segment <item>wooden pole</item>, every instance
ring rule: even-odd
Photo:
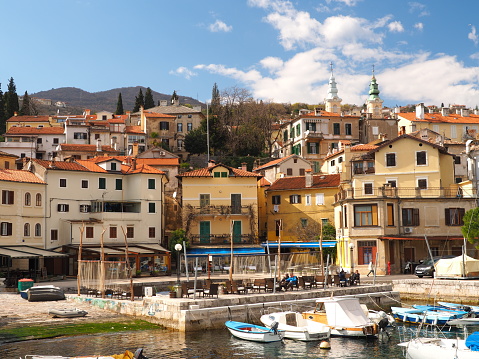
[[[277,277],[280,282],[281,280],[281,271],[280,267],[281,259],[281,243],[282,225],[282,219],[280,219],[279,222],[279,228],[278,247],[278,254],[276,266],[277,270]]]
[[[230,256],[230,260],[229,279],[232,284],[233,278],[233,257],[234,259],[233,252],[233,237],[234,221],[231,221],[230,234],[231,250],[230,248],[231,253]]]
[[[324,275],[324,266],[323,249],[322,245],[323,241],[323,224],[321,220],[320,225],[320,259],[321,271],[321,275],[325,276]]]
[[[106,230],[104,227],[103,230],[101,234],[101,238],[100,242],[101,246],[100,267],[100,289],[102,298],[105,298],[105,264],[104,243],[104,234]]]
[[[80,241],[78,253],[78,258],[77,263],[78,261],[77,280],[77,295],[80,296],[81,292],[81,271],[82,267],[81,263],[82,259],[82,250],[83,238],[84,228],[84,224],[83,222],[83,226],[79,228],[80,230]]]
[[[128,269],[130,265],[128,254],[128,247],[127,236],[125,228],[122,225],[121,227],[122,231],[124,235],[125,249],[125,258],[126,264]],[[131,267],[129,271],[130,281],[130,297],[131,301],[134,301],[133,282],[132,271]]]

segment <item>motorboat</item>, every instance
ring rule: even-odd
[[[331,328],[331,336],[366,337],[376,336],[378,332],[378,325],[368,318],[360,304],[359,299],[354,297],[333,297],[329,298],[321,298],[316,300],[316,305],[314,310],[301,313],[303,318],[325,324]]]
[[[34,286],[24,291],[27,294],[21,294],[24,299],[24,295],[26,295],[26,299],[31,302],[42,301],[50,301],[65,300],[66,298],[64,293],[62,289],[58,287],[51,285],[46,285],[44,286]]]
[[[225,325],[232,335],[238,338],[251,341],[267,343],[281,341],[283,337],[284,332],[278,330],[276,324],[269,328],[252,324],[234,321],[226,321]]]
[[[422,305],[415,305],[413,308],[391,307],[392,315],[396,321],[401,322],[415,324],[442,325],[447,325],[448,321],[464,317],[468,313],[464,311],[450,310],[449,309],[436,306]]]
[[[303,318],[301,313],[289,311],[277,312],[262,315],[260,319],[265,326],[270,328],[278,322],[278,330],[284,331],[284,338],[285,338],[303,341],[309,341],[328,340],[330,337],[331,331],[330,327],[322,323]]]
[[[91,356],[73,356],[75,357],[67,356],[56,356],[46,355],[48,356],[40,355],[26,355],[23,359],[149,359],[143,355],[143,349],[139,348],[133,353],[127,350],[123,354],[119,354],[103,356],[99,356],[95,355]]]
[[[64,309],[51,309],[49,310],[49,314],[54,318],[66,318],[83,317],[87,315],[88,313],[87,311],[76,308],[71,309],[67,308],[62,308]]]
[[[432,338],[418,337],[405,342],[400,343],[397,345],[404,347],[406,352],[406,358],[411,359],[440,359],[444,358],[467,359],[479,359],[479,332],[474,332],[465,339],[455,338]]]
[[[477,316],[479,316],[479,306],[470,305],[455,303],[446,302],[438,301],[440,302],[436,302],[443,307],[450,309],[466,311]]]

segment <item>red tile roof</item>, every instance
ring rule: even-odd
[[[86,152],[97,152],[96,147],[96,145],[84,144],[60,144],[62,152],[63,151],[67,151]],[[107,145],[103,146],[101,146],[103,152],[120,152]]]
[[[134,133],[147,135],[143,132],[140,126],[126,126],[125,128],[125,132],[130,133]]]
[[[419,122],[444,123],[472,123],[476,124],[479,123],[479,115],[471,114],[468,116],[462,116],[459,114],[451,114],[444,116],[440,113],[424,113],[424,119],[418,119],[415,112],[410,112],[408,113],[398,113],[398,116],[410,121]]]
[[[156,166],[179,166],[179,158],[136,158],[137,164],[143,165]],[[133,157],[131,156],[98,156],[93,158],[87,159],[87,161],[98,163],[108,161],[112,159],[115,159],[120,161],[129,163]]]
[[[212,177],[212,170],[217,167],[224,167],[228,169],[236,177],[255,177],[259,178],[263,176],[262,175],[255,173],[238,169],[221,164],[216,164],[216,165],[209,167],[199,169],[187,172],[177,175],[177,177]]]
[[[0,180],[2,181],[21,182],[26,183],[30,183],[47,184],[31,172],[22,170],[0,169]]]
[[[51,161],[35,159],[32,159],[33,162],[38,164],[47,169],[54,170],[80,171],[85,172],[90,172],[91,170],[76,161],[69,162],[61,161]],[[98,166],[100,170],[94,172],[107,172]]]
[[[360,144],[350,147],[350,151],[353,152],[367,152],[373,150],[379,146],[372,144]],[[323,160],[323,161],[338,155],[344,153],[344,149],[341,150],[333,153],[332,153],[326,156]]]
[[[329,175],[313,175],[313,182],[311,187],[305,187],[305,176],[286,177],[278,179],[273,183],[267,191],[284,190],[295,190],[313,188],[315,189],[320,188],[338,187],[340,183],[340,174],[333,174]]]
[[[62,127],[44,127],[40,128],[34,127],[27,127],[24,126],[20,127],[12,127],[4,134],[7,135],[36,135],[55,134],[59,135],[64,133],[64,128]]]
[[[145,111],[144,113],[145,117],[150,118],[168,118],[175,119],[176,117],[177,116],[167,115],[167,114],[151,112]]]
[[[321,110],[318,114],[314,112],[309,113],[299,116],[303,118],[308,117],[338,117],[355,118],[359,118],[362,116],[350,115],[342,115],[337,113],[329,112]]]
[[[278,164],[296,155],[290,155],[283,158],[276,159],[266,163],[267,164],[263,164],[263,165],[253,169],[254,172],[261,170],[265,168],[273,166]]]
[[[165,174],[164,172],[148,165],[144,164],[137,164],[135,169],[133,169],[133,166],[122,165],[122,172],[125,174],[134,174],[138,173],[155,174]]]
[[[27,115],[29,116],[13,116],[8,119],[7,122],[49,122],[49,116],[31,116]]]

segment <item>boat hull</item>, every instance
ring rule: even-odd
[[[301,313],[291,312],[275,312],[277,313],[272,313],[261,316],[260,320],[266,327],[270,328],[274,323],[278,323],[278,329],[284,332],[284,338],[303,341],[311,341],[328,340],[330,337],[331,331],[329,327],[321,323],[305,319],[302,317]]]
[[[328,325],[331,331],[331,336],[352,337],[369,337],[376,336],[377,330],[376,325],[372,324],[356,327],[336,326],[329,326],[327,323],[327,319],[325,313],[305,312],[303,314],[304,318]]]
[[[406,348],[406,358],[411,359],[436,359],[445,358],[468,359],[475,359],[479,358],[479,351],[472,351],[465,346],[465,340],[459,339],[428,338],[427,338],[418,338],[398,345],[402,346]]]
[[[76,309],[51,309],[50,311],[49,309],[49,314],[54,318],[66,318],[83,317],[87,315],[88,313],[87,311]]]
[[[226,321],[225,325],[232,335],[238,338],[250,341],[267,343],[280,341],[282,340],[282,336],[279,332],[275,332],[267,328],[245,323],[230,321]]]

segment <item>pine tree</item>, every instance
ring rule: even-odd
[[[122,100],[122,98],[121,91],[118,96],[117,104],[116,109],[115,115],[122,115],[124,114],[124,110]]]
[[[6,132],[6,119],[7,119],[5,115],[5,107],[3,91],[1,89],[1,82],[0,85],[0,135],[1,135]]]
[[[142,91],[142,89],[140,88],[138,96],[136,96],[135,100],[135,104],[134,108],[132,112],[138,112],[143,105],[144,108],[144,97]]]
[[[171,102],[172,104],[175,103],[175,104],[178,103],[179,98],[178,95],[177,96],[175,89],[174,91],[171,98]]]
[[[155,107],[151,89],[148,87],[145,93],[144,106],[145,109],[147,109]]]
[[[5,115],[6,119],[8,119],[14,116],[16,111],[18,113],[19,109],[19,105],[18,96],[16,92],[16,88],[13,77],[11,77],[9,81],[9,83],[7,87],[7,91],[4,96],[5,104]]]

